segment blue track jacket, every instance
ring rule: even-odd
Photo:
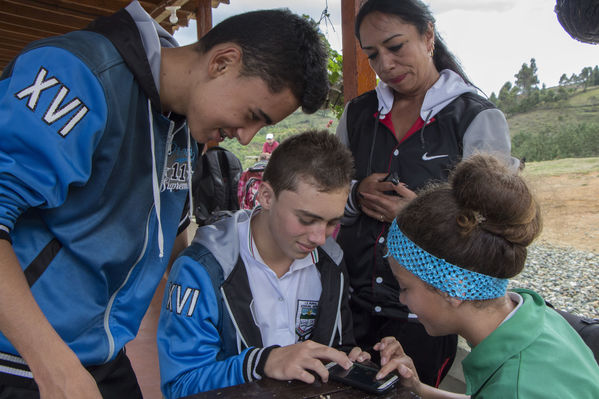
[[[230,217],[199,229],[192,243],[175,262],[169,275],[158,328],[158,347],[161,375],[161,388],[166,398],[171,399],[260,379],[270,348],[264,348],[259,327],[255,324],[252,314],[252,295],[245,267],[241,259],[237,226],[239,221],[247,220],[251,211],[242,209]],[[348,302],[348,282],[346,278],[342,251],[333,238],[329,238],[323,246],[319,247],[316,265],[321,275],[322,291],[319,301],[315,323],[309,339],[316,342],[348,351],[355,346],[351,315]]]
[[[86,366],[107,363],[136,335],[141,321],[167,265],[175,237],[189,221],[184,211],[188,193],[189,165],[197,153],[197,145],[191,143],[184,118],[172,114],[169,119],[162,114],[157,86],[156,55],[160,55],[160,46],[173,46],[177,43],[146,14],[138,3],[134,3],[114,15],[96,20],[88,29],[32,43],[6,68],[0,81],[0,229],[12,244],[39,306],[58,333]],[[0,333],[0,353],[18,355],[9,341]]]

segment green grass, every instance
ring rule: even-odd
[[[531,176],[552,176],[566,174],[586,174],[592,172],[599,172],[599,157],[593,157],[591,158],[568,158],[556,160],[537,162],[527,162],[523,174]]]

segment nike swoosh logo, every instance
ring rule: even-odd
[[[447,154],[443,155],[428,156],[428,152],[425,152],[422,156],[422,160],[425,161],[433,160],[435,159],[447,157],[449,156]]]

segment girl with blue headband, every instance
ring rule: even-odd
[[[539,207],[525,181],[515,172],[511,172],[494,157],[479,154],[461,162],[451,174],[448,182],[428,187],[403,210],[392,224],[387,237],[388,257],[391,268],[401,288],[399,298],[417,317],[431,337],[457,333],[467,340],[473,350],[462,362],[466,384],[466,393],[474,398],[599,398],[599,368],[591,351],[561,315],[546,306],[544,300],[535,292],[522,289],[507,290],[508,280],[522,271],[526,259],[527,247],[541,232],[541,219]],[[394,337],[385,337],[373,348],[380,351],[382,367],[377,377],[381,378],[396,369],[402,377],[402,384],[409,387],[423,398],[462,398],[466,396],[440,390],[420,382],[412,360]]]

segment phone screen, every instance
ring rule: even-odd
[[[378,370],[377,368],[371,367],[358,363],[354,363],[350,369],[346,370],[337,364],[333,362],[326,366],[332,379],[372,392],[381,393],[392,387],[398,379],[398,376],[393,374],[387,375],[383,380],[377,380],[376,377]]]

